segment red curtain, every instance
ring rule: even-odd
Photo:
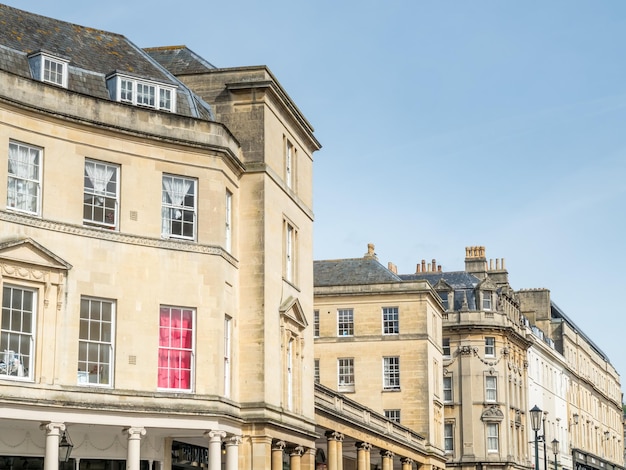
[[[193,311],[184,309],[168,307],[161,307],[160,312],[159,343],[158,374],[158,388],[190,389],[191,383],[192,348],[193,326]]]

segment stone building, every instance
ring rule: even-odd
[[[444,430],[444,447],[448,460],[448,468],[471,469],[489,468],[506,469],[523,469],[528,468],[527,395],[526,353],[530,344],[525,335],[525,322],[515,295],[508,282],[508,275],[502,259],[487,266],[484,247],[470,247],[466,249],[465,271],[442,272],[434,259],[429,265],[423,261],[417,265],[416,273],[399,276],[405,281],[427,281],[441,297],[444,309],[442,327],[443,375],[443,400],[445,407]]]
[[[178,63],[166,62],[161,49],[143,51],[121,35],[59,21],[0,5],[0,178],[0,266],[2,313],[0,328],[0,468],[56,469],[58,454],[73,444],[66,468],[114,470],[207,467],[212,470],[281,468],[285,459],[294,468],[312,469],[315,464],[316,429],[313,372],[312,291],[312,155],[320,146],[308,122],[266,67],[221,70],[182,47]],[[208,85],[207,100],[176,76],[177,72],[194,69]]]
[[[337,391],[400,424],[424,436],[426,448],[429,453],[420,463],[420,468],[438,468],[444,466],[443,445],[443,394],[441,377],[443,359],[440,347],[442,306],[435,290],[425,281],[407,282],[379,263],[371,244],[364,258],[317,261],[314,263],[315,293],[314,327],[315,333],[315,363],[316,379],[323,385]]]
[[[622,395],[619,375],[607,356],[552,300],[548,289],[529,289],[518,291],[522,309],[532,326],[533,333],[544,341],[535,341],[537,345],[547,343],[550,347],[542,357],[538,354],[532,357],[529,368],[535,368],[535,383],[545,390],[543,404],[537,403],[540,408],[547,409],[556,402],[555,395],[565,395],[565,408],[557,409],[553,418],[548,413],[547,420],[549,426],[546,432],[548,443],[554,435],[562,443],[559,454],[564,467],[579,470],[608,470],[624,468],[623,456],[624,446],[622,415]],[[558,361],[555,367],[555,357]]]
[[[443,271],[436,261],[419,263],[414,274],[399,274],[391,262],[387,268],[378,263],[371,245],[363,259],[315,261],[315,353],[317,380],[329,387],[348,393],[369,406],[428,436],[430,445],[442,449],[447,457],[446,467],[462,469],[531,469],[538,461],[539,469],[550,470],[555,464],[564,470],[622,469],[624,443],[621,416],[621,390],[619,377],[606,355],[551,301],[548,289],[514,290],[510,285],[504,259],[487,260],[485,247],[467,247],[464,271]],[[530,421],[530,410],[536,405],[542,411],[535,454],[535,432]],[[411,381],[416,377],[423,381],[441,372],[441,378],[433,377],[427,393]],[[399,400],[395,402],[387,387],[393,370],[400,379],[394,383]],[[418,417],[429,412],[432,427],[425,429]],[[431,350],[430,345],[441,347],[441,354]],[[388,331],[390,319],[396,330]]]

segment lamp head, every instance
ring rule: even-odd
[[[536,405],[529,411],[531,420],[531,426],[532,430],[536,432],[540,430],[541,428],[542,410]]]
[[[554,455],[556,456],[559,452],[559,442],[556,438],[554,439],[553,439],[551,443],[552,445],[552,450]]]
[[[73,448],[73,443],[72,443],[68,433],[64,430],[59,443],[59,461],[66,462],[69,460],[70,455]]]

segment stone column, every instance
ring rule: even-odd
[[[382,460],[382,470],[393,470],[393,452],[386,450],[381,450],[380,453]]]
[[[271,458],[271,470],[282,470],[283,466],[282,459],[283,461],[283,451],[285,448],[285,442],[281,440],[272,443]]]
[[[305,450],[301,460],[301,470],[316,470],[316,464],[315,460],[316,456],[316,448],[305,448]]]
[[[61,432],[65,431],[66,427],[64,423],[54,423],[50,422],[50,423],[41,424],[40,428],[46,432],[44,463],[44,470],[58,470],[59,458],[59,443]]]
[[[128,442],[127,451],[126,470],[140,470],[140,453],[141,437],[147,433],[144,427],[131,427],[124,429],[124,432],[128,434]]]
[[[339,467],[339,459],[342,459],[342,455],[339,453],[340,449],[337,443],[343,440],[343,434],[333,431],[327,431],[325,435],[327,439],[327,444],[328,450],[327,454],[328,470],[341,470],[342,466],[342,461],[341,463],[341,467]]]
[[[226,432],[222,431],[215,430],[206,432],[205,435],[209,440],[208,455],[209,453],[208,470],[221,470],[221,439],[226,436]]]
[[[411,458],[403,457],[400,460],[402,466],[402,470],[412,470],[413,466],[413,461]]]
[[[290,457],[290,470],[301,470],[301,458],[304,451],[304,447],[300,446],[295,446],[297,447],[292,448],[289,453]]]
[[[357,452],[357,470],[370,470],[368,454],[371,448],[371,444],[364,442],[356,442]]]
[[[226,461],[225,470],[237,470],[238,468],[239,444],[243,443],[242,442],[242,438],[239,436],[230,436],[225,440],[226,452]]]
[[[344,436],[345,435],[341,434],[337,437],[337,470],[343,470],[343,442]]]

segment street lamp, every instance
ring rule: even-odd
[[[559,450],[559,442],[556,438],[551,442],[552,446],[552,450],[555,458],[554,465],[554,470],[558,470],[558,464],[557,462]]]
[[[73,448],[73,445],[70,438],[68,433],[64,430],[59,443],[59,461],[68,462],[71,452]]]
[[[539,470],[539,462],[538,443],[539,439],[538,432],[541,427],[542,410],[536,405],[530,410],[531,427],[534,432],[535,463],[535,470]]]

